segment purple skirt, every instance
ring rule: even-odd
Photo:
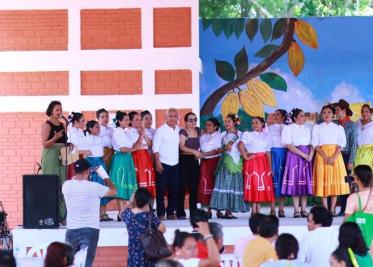
[[[281,190],[281,194],[286,195],[295,196],[299,196],[312,195],[313,193],[312,167],[312,162],[307,161],[300,156],[288,150],[287,154],[282,186]],[[306,146],[297,146],[298,149],[307,154],[310,152],[310,147]]]

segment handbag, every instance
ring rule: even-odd
[[[163,233],[161,232],[157,229],[153,229],[151,226],[151,218],[152,214],[153,213],[149,212],[148,217],[148,225],[146,230],[145,233],[140,236],[140,241],[143,247],[144,251],[145,258],[149,260],[158,260],[162,258],[166,258],[171,256],[173,254],[172,253],[168,247],[167,241],[164,237]]]
[[[366,204],[364,208],[362,208],[361,198],[360,197],[358,193],[357,192],[358,200],[358,210],[354,212],[351,216],[346,219],[346,221],[350,222],[354,222],[359,225],[360,228],[365,241],[368,248],[370,248],[372,243],[373,237],[373,214],[369,214],[364,212],[367,207],[372,191],[372,187],[371,186],[368,199]]]

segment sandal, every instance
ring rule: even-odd
[[[217,211],[216,214],[217,218],[221,219],[225,217],[224,216],[222,212],[221,211]]]
[[[279,210],[278,213],[278,217],[281,218],[285,218],[286,217],[285,214],[284,210]]]
[[[307,218],[308,216],[308,215],[307,211],[301,211],[301,217],[303,218]]]
[[[299,211],[295,211],[297,212],[294,212],[294,214],[293,218],[301,218],[301,213]]]
[[[271,210],[270,213],[270,215],[275,216],[276,216],[276,211],[275,210]]]
[[[226,219],[237,219],[237,217],[233,216],[234,215],[230,212],[226,211],[224,217]]]

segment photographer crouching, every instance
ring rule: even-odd
[[[107,187],[96,182],[89,181],[89,177],[92,170],[90,164],[84,159],[80,159],[74,163],[75,176],[70,180],[66,181],[63,185],[62,190],[66,203],[67,211],[67,228],[65,240],[72,245],[75,253],[81,249],[88,248],[85,267],[91,267],[94,261],[99,235],[100,207],[100,199],[106,197],[115,196],[117,191],[105,171],[101,172],[98,168],[97,172],[104,180]]]

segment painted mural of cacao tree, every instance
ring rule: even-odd
[[[224,118],[228,113],[237,113],[241,107],[249,116],[264,116],[264,105],[275,107],[277,104],[273,90],[287,91],[287,84],[284,78],[273,72],[267,72],[271,65],[287,53],[288,55],[288,64],[292,73],[297,77],[304,67],[305,59],[300,43],[315,49],[319,48],[317,34],[312,25],[303,20],[292,18],[282,18],[276,20],[272,26],[272,19],[265,19],[260,21],[257,19],[239,19],[227,21],[225,20],[203,20],[203,24],[204,30],[211,26],[213,31],[218,37],[222,33],[229,39],[234,33],[237,38],[245,31],[248,38],[252,43],[259,31],[265,43],[263,47],[256,52],[255,56],[264,59],[259,63],[250,69],[247,52],[244,46],[234,57],[234,66],[227,61],[215,60],[216,73],[222,79],[226,81],[226,83],[214,91],[205,101],[200,111],[201,115],[208,115],[212,114],[218,103],[222,100],[221,109],[221,113]],[[282,37],[282,42],[278,45],[272,42]]]

